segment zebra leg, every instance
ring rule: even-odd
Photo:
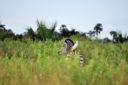
[[[84,65],[84,59],[82,55],[80,55],[80,67],[83,67]]]

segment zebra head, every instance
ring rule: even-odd
[[[74,42],[70,39],[66,39],[64,45],[63,45],[58,53],[59,54],[66,54],[64,53],[68,54],[72,51],[75,50],[78,45],[78,40],[74,45]]]

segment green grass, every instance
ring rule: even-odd
[[[33,42],[30,40],[24,41],[16,41],[10,40],[8,39],[4,41],[0,41],[0,85],[128,85],[128,42],[121,44],[120,43],[116,44],[111,43],[104,44],[103,42],[97,41],[89,41],[89,40],[79,36],[72,36],[71,38],[74,42],[78,40],[79,41],[79,45],[77,49],[76,48],[77,53],[75,55],[71,55],[67,61],[66,59],[66,55],[58,55],[59,50],[63,44],[65,39],[61,39],[63,40],[57,42],[53,42],[50,40],[46,40],[46,42],[37,41]],[[85,66],[81,69],[79,62],[79,54],[83,54],[85,61]]]

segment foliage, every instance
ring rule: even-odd
[[[57,25],[56,21],[55,23],[53,23],[49,28],[44,22],[40,21],[37,20],[37,28],[36,32],[34,31],[32,27],[28,27],[27,30],[28,31],[23,33],[25,34],[18,34],[12,33],[14,32],[10,29],[6,29],[5,26],[6,25],[0,24],[0,40],[5,40],[3,39],[10,38],[16,40],[20,40],[28,38],[32,39],[33,41],[37,40],[46,41],[48,39],[52,39],[53,41],[57,41],[62,39],[63,37],[65,38],[69,38],[71,36],[76,35],[80,35],[87,38],[87,35],[88,34],[89,34],[89,37],[88,38],[90,38],[90,40],[94,40],[95,38],[95,33],[96,35],[96,39],[98,39],[98,34],[100,34],[100,33],[103,29],[103,25],[100,23],[96,24],[96,26],[95,26],[93,31],[90,30],[88,33],[82,32],[77,31],[74,29],[69,30],[69,28],[64,24],[62,24],[60,28],[60,32],[55,31]],[[128,41],[128,37],[127,35],[123,36],[122,33],[119,33],[115,31],[111,31],[110,34],[111,36],[112,34],[113,40],[114,43],[120,42],[121,43]]]
[[[92,38],[93,37],[95,36],[95,31],[91,31],[91,29],[88,33],[91,40]]]
[[[119,33],[115,31],[111,31],[110,33],[113,37],[113,42],[116,43],[118,42],[122,43],[128,40],[128,36],[127,35],[123,36],[122,33]]]
[[[69,37],[73,35],[80,34],[82,35],[83,34],[79,32],[74,29],[70,30],[67,28],[67,26],[63,24],[62,26],[61,24],[60,31],[61,35],[64,37]],[[85,36],[86,36],[86,35],[85,34]]]
[[[113,39],[113,42],[116,42],[117,40],[117,32],[116,31],[112,31],[111,30],[110,35],[112,35]]]
[[[98,38],[98,33],[99,35],[102,30],[103,32],[103,27],[101,23],[100,23],[96,24],[96,26],[94,28],[94,30],[97,36],[97,40]]]
[[[6,38],[13,38],[14,36],[14,34],[11,29],[5,29],[5,25],[1,24],[0,25],[0,40],[4,40]]]
[[[28,29],[27,27],[27,32],[25,33],[27,37],[28,37],[33,40],[35,40],[36,34],[32,28],[30,26]]]
[[[44,42],[38,41],[33,42],[33,41],[27,39],[27,41],[26,42],[17,40],[17,41],[7,39],[3,41],[0,41],[0,85],[52,85],[127,85],[128,83],[128,51],[127,46],[128,48],[128,42],[122,43],[113,44],[112,42],[105,44],[103,42],[97,41],[91,41],[86,38],[79,35],[73,35],[75,36],[71,36],[71,38],[74,42],[78,40],[79,44],[74,55],[70,55],[68,60],[67,61],[66,55],[58,55],[58,52],[62,45],[63,45],[65,38],[61,39],[63,40],[53,42],[52,40],[48,39]],[[85,60],[85,66],[81,69],[79,62],[79,54],[83,55]]]

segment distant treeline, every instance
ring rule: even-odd
[[[86,38],[92,39],[93,37],[93,40],[99,40],[98,35],[103,31],[103,27],[101,23],[96,24],[96,25],[93,30],[86,33],[85,32],[81,32],[77,31],[74,29],[69,30],[67,26],[64,24],[60,26],[60,32],[55,31],[55,29],[57,25],[56,21],[52,26],[49,26],[51,27],[46,26],[46,24],[41,21],[38,21],[37,19],[37,29],[35,32],[32,27],[28,27],[26,31],[27,32],[25,32],[22,34],[16,34],[10,29],[6,29],[4,24],[0,24],[0,40],[6,40],[4,39],[8,38],[16,40],[21,40],[29,38],[30,39],[34,41],[37,40],[45,41],[47,39],[52,39],[53,41],[60,40],[64,37],[67,37],[68,38],[73,35],[77,35],[84,36]],[[128,37],[127,35],[123,36],[122,33],[117,32],[115,31],[111,31],[110,34],[113,38],[112,41],[115,43],[119,42],[122,43],[126,41],[128,41]],[[110,39],[106,38],[104,38],[108,40],[106,41],[110,41]]]
[[[55,29],[57,25],[56,21],[53,25],[49,26],[51,27],[45,26],[47,25],[42,22],[43,21],[38,21],[37,19],[37,29],[35,32],[32,27],[28,27],[26,31],[27,32],[25,32],[22,34],[16,34],[10,29],[6,29],[5,26],[6,25],[0,24],[0,40],[3,40],[7,38],[11,38],[15,40],[21,40],[27,38],[32,39],[34,42],[34,40],[38,40],[45,41],[47,39],[52,39],[53,41],[62,39],[64,37],[69,37],[73,35],[77,35],[77,34],[81,36],[85,36],[86,37],[85,33],[80,33],[82,32],[77,31],[74,29],[69,30],[65,24],[64,26],[64,24],[60,26],[60,32],[55,31]]]

